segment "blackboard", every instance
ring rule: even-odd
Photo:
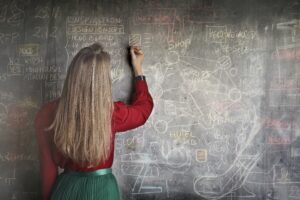
[[[300,0],[141,0],[67,0],[38,1],[32,0],[0,0],[0,200],[30,200],[39,199],[39,164],[33,122],[35,114],[42,104],[59,96],[69,62],[79,49],[99,41],[112,56],[112,72],[114,99],[128,102],[131,91],[132,76],[130,67],[127,61],[128,45],[141,45],[145,54],[144,70],[155,105],[154,111],[144,126],[117,136],[113,169],[119,183],[123,200],[201,199],[210,200],[295,200],[300,199],[300,64]]]

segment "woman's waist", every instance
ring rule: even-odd
[[[103,169],[106,169],[111,168],[113,161],[114,160],[108,160],[104,162],[99,163],[99,164],[94,166],[84,165],[74,162],[70,160],[67,162],[66,163],[64,167],[63,167],[65,170],[81,172],[91,172]]]
[[[68,158],[63,157],[62,154],[60,154],[57,150],[56,156],[54,156],[54,161],[57,165],[58,166],[64,169],[69,169],[67,170],[75,171],[86,172],[93,171],[106,168],[111,168],[111,167],[113,163],[114,156],[113,151],[111,153],[109,157],[105,160],[96,165],[91,166],[89,163],[78,163]]]
[[[76,171],[68,169],[65,169],[63,173],[66,174],[80,176],[100,176],[110,174],[112,173],[112,168],[101,168],[103,169],[99,169],[92,171]]]

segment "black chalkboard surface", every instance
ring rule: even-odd
[[[127,59],[128,45],[141,45],[145,54],[144,70],[155,105],[152,115],[144,126],[129,132],[118,134],[115,143],[115,159],[113,169],[118,180],[123,200],[178,200],[195,199],[216,200],[300,200],[300,12],[300,0],[109,0],[0,0],[0,200],[39,200],[39,164],[33,123],[35,114],[42,104],[59,96],[68,64],[76,52],[81,48],[99,41],[111,55],[114,99],[127,102],[130,96],[132,77]]]

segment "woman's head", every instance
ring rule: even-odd
[[[54,121],[50,127],[54,129],[54,142],[59,150],[67,157],[78,163],[94,165],[104,160],[109,156],[111,140],[110,139],[111,133],[112,97],[110,72],[111,67],[109,53],[105,52],[100,44],[96,43],[88,47],[81,49],[75,56],[69,66],[66,78]]]

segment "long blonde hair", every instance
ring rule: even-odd
[[[112,96],[110,71],[111,67],[109,54],[105,52],[100,44],[96,43],[80,50],[73,59],[68,69],[67,75],[57,109],[54,121],[48,129],[54,129],[54,143],[60,152],[65,156],[80,164],[89,163],[89,166],[94,166],[107,159],[110,153],[111,135],[111,120],[113,105]]]

